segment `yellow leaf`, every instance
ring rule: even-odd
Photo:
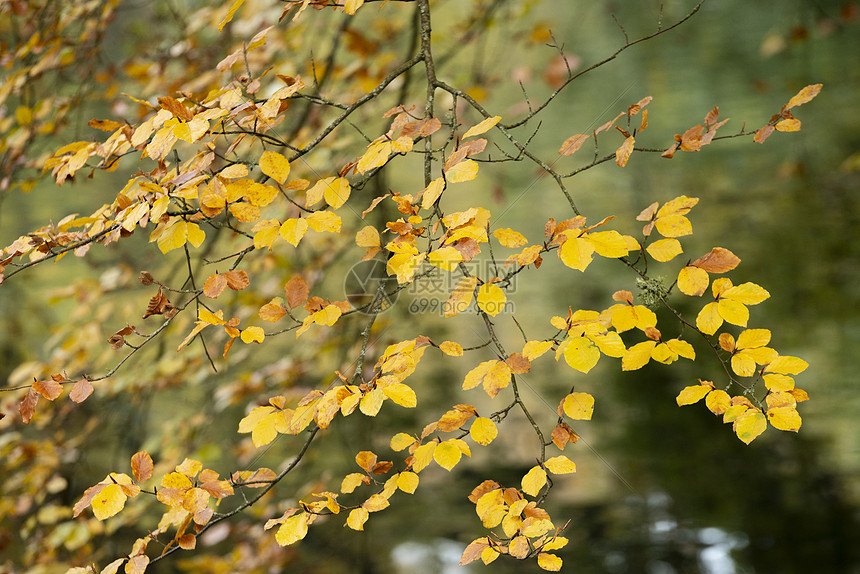
[[[365,475],[361,473],[350,473],[343,479],[340,488],[341,492],[346,494],[351,493],[359,486],[364,482]]]
[[[481,555],[481,559],[484,564],[487,565],[491,563],[501,554],[493,548],[488,546],[482,550]]]
[[[591,420],[595,401],[593,396],[587,393],[581,392],[573,392],[566,396],[562,403],[562,407],[566,415],[575,420]]]
[[[324,198],[327,204],[334,209],[337,209],[343,205],[348,199],[350,197],[351,189],[350,185],[347,179],[343,177],[339,177],[326,186],[324,190]]]
[[[258,326],[251,326],[244,329],[241,333],[240,338],[244,343],[249,344],[252,342],[258,343],[262,343],[265,337],[265,334],[262,328]]]
[[[767,345],[770,341],[771,337],[771,332],[766,329],[747,329],[742,331],[738,337],[735,346],[738,349],[750,349]]]
[[[485,283],[478,288],[477,297],[477,304],[480,309],[491,316],[497,316],[504,308],[507,300],[505,294],[496,284]]]
[[[705,399],[707,408],[716,415],[724,414],[730,406],[731,398],[724,390],[710,390]]]
[[[250,223],[259,220],[261,216],[261,211],[258,207],[245,202],[240,202],[229,205],[228,208],[231,214],[241,222]]]
[[[748,444],[763,432],[767,426],[767,421],[765,415],[757,409],[748,409],[733,422],[733,430],[741,441]]]
[[[346,13],[350,15],[354,15],[357,9],[362,6],[365,0],[345,0],[344,5],[344,9]]]
[[[417,473],[426,467],[433,459],[434,452],[437,446],[436,442],[432,441],[418,447],[413,454],[414,459],[412,465],[412,470]]]
[[[529,471],[522,479],[521,484],[523,492],[533,497],[537,495],[546,483],[547,475],[545,470],[539,466],[534,466]]]
[[[398,452],[405,449],[409,447],[416,442],[416,438],[410,435],[401,432],[396,434],[390,441],[390,446],[393,450]]]
[[[732,324],[745,327],[749,318],[749,312],[746,306],[733,300],[720,298],[717,302],[717,309],[720,316],[726,321]]]
[[[683,389],[676,398],[676,401],[679,406],[694,404],[706,396],[713,389],[710,385],[698,385],[688,386]]]
[[[449,471],[461,460],[462,453],[458,447],[449,440],[439,443],[436,447],[433,453],[433,459],[442,467]]]
[[[709,277],[707,272],[697,267],[691,266],[685,266],[679,273],[677,282],[679,290],[683,293],[690,296],[701,296],[707,289],[709,282]]]
[[[682,215],[674,214],[662,217],[658,217],[655,222],[655,226],[658,232],[665,237],[669,238],[673,238],[692,234],[692,226],[689,220]]]
[[[545,467],[554,474],[566,474],[576,472],[576,464],[567,457],[563,455],[559,455],[546,460]]]
[[[621,234],[614,230],[608,230],[588,234],[584,236],[584,239],[591,243],[598,254],[604,257],[613,258],[619,258],[627,255],[629,251],[626,239]]]
[[[244,197],[250,204],[260,207],[268,206],[280,192],[279,192],[278,188],[268,185],[261,184],[256,182],[252,182],[246,186]]]
[[[496,229],[492,234],[499,240],[500,244],[506,247],[514,248],[522,246],[526,244],[527,240],[523,235],[518,232],[508,228],[504,228],[500,229]]]
[[[328,211],[319,211],[311,214],[305,219],[312,230],[319,232],[326,231],[336,233],[340,231],[342,222],[340,216]]]
[[[712,302],[705,305],[696,318],[696,325],[699,330],[708,335],[713,335],[719,328],[723,324],[723,320],[719,313],[718,304],[717,302]]]
[[[293,246],[297,246],[308,230],[309,225],[308,221],[302,218],[289,218],[279,227],[279,232],[282,238]]]
[[[358,531],[363,531],[363,527],[369,516],[369,512],[363,508],[356,508],[350,511],[346,524],[349,528]]]
[[[452,246],[445,246],[430,252],[427,257],[428,263],[447,271],[454,271],[459,263],[463,261],[463,255],[459,250]]]
[[[356,233],[356,244],[361,247],[380,247],[381,245],[379,233],[373,226],[366,226]]]
[[[650,245],[646,248],[647,252],[656,260],[660,262],[667,262],[683,252],[680,242],[676,239],[672,238],[665,238],[657,241]]]
[[[782,132],[793,132],[800,131],[801,127],[801,121],[795,118],[788,118],[782,120],[778,122],[774,125],[775,130]]]
[[[447,355],[452,356],[463,356],[463,349],[461,345],[455,342],[449,341],[445,341],[438,346],[440,350]]]
[[[383,493],[372,495],[360,506],[370,512],[376,512],[387,508],[390,504],[387,497]]]
[[[609,331],[602,335],[593,335],[589,337],[603,354],[607,356],[618,358],[622,357],[626,351],[623,341],[618,333],[613,331]]]
[[[569,366],[583,373],[588,373],[597,363],[600,357],[600,352],[597,346],[587,337],[578,336],[569,338],[562,343],[559,348]]]
[[[282,523],[276,534],[276,541],[281,546],[286,546],[294,543],[302,539],[307,535],[308,529],[308,514],[304,512],[292,516]]]
[[[485,446],[491,443],[496,437],[498,433],[496,426],[491,419],[483,417],[476,417],[470,428],[470,437],[478,443]]]
[[[470,181],[476,178],[479,168],[478,163],[470,159],[466,159],[453,166],[445,172],[445,179],[450,183],[457,183]]]
[[[794,379],[786,375],[770,373],[767,373],[762,376],[767,389],[772,392],[788,391],[795,388],[795,383]],[[765,370],[771,366],[768,365]]]
[[[768,419],[773,427],[781,430],[798,432],[802,423],[802,419],[794,406],[781,406],[770,408],[767,412]]]
[[[431,182],[425,189],[422,196],[422,209],[430,209],[439,197],[440,197],[444,190],[445,184],[445,179],[442,177],[438,177]]]
[[[280,225],[278,221],[274,219],[269,219],[258,222],[254,225],[252,230],[255,234],[253,238],[255,249],[261,249],[265,247],[270,249],[277,238]]]
[[[451,292],[444,306],[444,313],[445,317],[450,317],[466,310],[472,301],[474,290],[479,281],[477,277],[472,276],[461,279]]]
[[[756,284],[748,282],[735,286],[731,287],[720,293],[720,297],[734,300],[745,305],[752,305],[760,303],[770,297],[769,292]]]
[[[690,360],[695,360],[695,352],[691,344],[685,341],[677,339],[672,339],[665,342],[666,346],[675,354]]]
[[[397,477],[397,487],[402,491],[411,494],[415,492],[419,483],[419,477],[416,473],[409,471],[403,471]]]
[[[824,84],[815,84],[806,86],[790,99],[786,105],[786,109],[790,109],[797,106],[807,103],[817,96]]]
[[[538,554],[537,562],[540,568],[547,571],[560,571],[562,567],[563,563],[562,559],[557,556],[558,555],[542,552]]]
[[[591,261],[595,249],[594,244],[581,237],[573,237],[567,239],[558,250],[558,256],[565,265],[571,268],[583,271],[587,268]]]
[[[165,254],[174,249],[181,247],[186,243],[187,237],[187,222],[178,217],[172,219],[163,229],[157,239],[157,244],[161,252]],[[153,241],[152,236],[149,241]]]
[[[312,207],[322,200],[328,187],[336,178],[334,177],[329,177],[320,180],[306,191],[306,207],[308,208]]]
[[[463,135],[462,139],[464,139],[482,134],[489,130],[501,120],[501,116],[494,116],[484,120],[472,127]]]
[[[622,370],[627,371],[640,369],[650,361],[654,347],[658,344],[654,341],[649,340],[634,345],[627,349],[622,359]]]
[[[226,24],[230,22],[239,8],[241,7],[245,0],[235,0],[228,11],[224,18],[219,24],[218,29],[220,33]]]
[[[417,404],[417,398],[413,389],[407,385],[402,383],[393,383],[384,387],[383,390],[384,395],[400,406],[408,408],[414,408]]]
[[[370,170],[383,166],[387,161],[392,151],[392,143],[389,141],[379,141],[369,145],[366,151],[358,161],[356,165],[356,170],[362,174]]]
[[[120,484],[112,484],[105,485],[95,496],[91,502],[92,509],[95,517],[101,521],[115,515],[123,509],[127,497]]]
[[[288,177],[290,172],[290,164],[286,157],[279,153],[267,150],[263,152],[259,160],[259,167],[264,174],[272,178],[280,184],[284,184]]]
[[[524,346],[522,353],[528,360],[532,361],[546,353],[553,345],[553,341],[527,341]]]
[[[807,362],[797,357],[789,356],[778,356],[765,367],[765,372],[776,373],[784,375],[795,375],[804,371],[809,366]]]

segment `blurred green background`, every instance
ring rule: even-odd
[[[556,404],[543,403],[573,385],[598,397],[594,420],[574,427],[583,439],[569,452],[579,471],[553,491],[552,516],[558,523],[570,518],[564,571],[626,573],[860,573],[860,446],[858,377],[860,338],[860,202],[860,114],[856,111],[860,85],[858,10],[856,2],[789,0],[780,3],[708,2],[690,22],[669,34],[625,51],[617,60],[574,83],[541,117],[542,125],[530,149],[542,157],[552,157],[566,137],[595,128],[646,95],[652,96],[648,129],[636,140],[649,147],[669,147],[673,135],[697,124],[715,104],[729,121],[720,135],[759,127],[805,84],[824,83],[820,96],[796,111],[804,129],[794,134],[775,133],[762,147],[743,137],[664,160],[653,154],[635,154],[623,170],[609,162],[572,179],[569,191],[592,223],[614,213],[619,230],[638,235],[637,213],[651,203],[685,195],[701,198],[690,215],[696,233],[683,244],[692,259],[718,244],[740,255],[743,264],[730,275],[735,284],[751,280],[770,290],[772,298],[751,310],[751,326],[770,328],[778,351],[806,359],[812,366],[797,379],[813,400],[799,405],[804,424],[798,435],[770,430],[747,447],[701,405],[678,408],[673,398],[682,387],[718,372],[716,363],[657,365],[622,375],[607,358],[587,378],[549,360],[524,378],[526,395],[543,421],[552,421]],[[428,471],[417,494],[371,519],[363,536],[345,532],[338,520],[314,528],[293,559],[296,572],[481,572],[482,566],[454,567],[464,545],[483,533],[464,496],[486,477],[514,485],[528,467],[533,438],[524,428],[524,445],[508,435],[507,455],[490,458],[478,452],[451,477]],[[523,111],[519,79],[536,102],[552,91],[542,76],[558,52],[536,40],[516,58],[509,57],[510,40],[522,31],[521,16],[537,29],[548,27],[579,69],[613,52],[625,39],[616,19],[631,38],[654,31],[658,2],[569,2],[542,3],[499,13],[477,55],[452,58],[441,77],[475,82],[501,80],[485,101],[507,121]],[[99,265],[69,259],[15,278],[0,290],[0,380],[18,363],[39,356],[49,326],[71,313],[69,307],[45,307],[45,294],[78,274],[99,277]],[[548,257],[537,282],[525,272],[511,297],[523,312],[515,315],[532,339],[548,333],[545,317],[578,308],[602,308],[616,289],[634,290],[631,274],[614,262],[598,261],[583,277]],[[527,163],[489,168],[453,205],[486,201],[496,227],[513,227],[537,242],[548,213],[559,219],[573,215],[550,179],[539,175]],[[86,212],[115,193],[86,182],[62,190],[43,184],[31,193],[5,196],[0,214],[0,244],[5,245],[22,233],[72,211]],[[308,462],[323,469],[338,452],[345,469],[378,429],[348,419],[331,431],[324,455]],[[447,362],[420,385],[440,390],[430,401],[439,410],[464,399],[454,391],[463,373]],[[467,317],[450,326],[431,318],[423,333],[457,340],[465,346],[481,342]],[[144,269],[137,253],[95,250],[94,260]],[[151,399],[157,404],[194,404],[207,393],[193,387]],[[224,426],[197,431],[196,440],[233,432],[241,407],[219,413]],[[388,174],[393,187],[415,188],[419,175],[407,168]],[[664,23],[674,22],[690,10],[690,2],[664,2]],[[427,418],[409,414],[378,424],[401,430],[423,424]],[[537,572],[535,565],[499,560],[490,567],[495,572]],[[562,173],[590,161],[586,150],[554,164]],[[111,445],[100,447],[124,461],[137,445]],[[263,456],[276,460],[293,442],[285,437]],[[457,6],[439,1],[439,21],[456,17]],[[158,567],[164,573],[196,563],[191,559]],[[129,419],[115,413],[107,428],[122,429]],[[382,317],[395,325],[403,309]],[[681,309],[693,317],[700,301]],[[468,356],[470,365],[491,357]],[[677,266],[666,264],[668,280]]]

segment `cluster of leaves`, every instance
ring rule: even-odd
[[[550,402],[559,404],[552,430],[542,428],[518,390],[532,363],[553,350],[555,360],[588,375],[603,356],[620,360],[621,371],[634,371],[652,362],[670,364],[681,359],[696,360],[695,344],[709,348],[727,374],[722,384],[702,380],[679,393],[679,406],[702,400],[747,444],[770,426],[796,432],[801,424],[796,404],[808,398],[792,377],[803,371],[808,363],[768,347],[769,329],[749,328],[749,307],[770,296],[763,287],[750,282],[734,285],[728,277],[710,277],[730,272],[741,262],[729,249],[717,247],[677,266],[676,279],[665,287],[655,279],[654,266],[680,261],[685,251],[680,239],[693,233],[688,215],[700,200],[682,195],[662,204],[655,202],[634,217],[645,224],[639,237],[623,233],[611,216],[589,225],[564,183],[582,171],[613,161],[621,169],[629,165],[634,151],[670,158],[678,151],[691,152],[730,136],[763,142],[772,131],[797,131],[801,127],[790,111],[816,97],[822,86],[808,86],[795,96],[761,130],[717,137],[722,125],[716,106],[701,123],[655,148],[636,147],[649,123],[646,96],[588,134],[575,134],[562,143],[559,154],[573,156],[588,142],[593,142],[594,159],[565,174],[537,155],[516,130],[538,117],[559,92],[610,58],[577,73],[570,69],[545,102],[527,99],[528,114],[505,124],[480,99],[439,79],[431,40],[431,6],[427,0],[414,3],[415,41],[405,59],[366,67],[357,78],[349,68],[332,71],[331,61],[321,78],[312,60],[303,80],[301,74],[268,76],[277,51],[290,47],[273,26],[262,28],[186,90],[166,90],[153,100],[132,97],[140,121],[93,120],[89,125],[107,134],[103,141],[80,140],[61,147],[43,163],[59,186],[74,180],[81,170],[118,170],[123,157],[135,156],[148,167],[137,169],[111,201],[86,216],[70,215],[18,238],[0,252],[0,283],[39,263],[72,253],[84,258],[92,247],[127,241],[145,231],[163,258],[181,255],[188,277],[137,270],[149,300],[127,311],[102,311],[90,321],[126,324],[106,339],[112,349],[126,354],[101,376],[91,372],[97,351],[76,340],[43,364],[29,366],[14,377],[33,374],[35,382],[3,390],[25,390],[17,406],[25,425],[34,419],[39,398],[55,401],[70,384],[70,400],[80,404],[116,375],[130,358],[174,336],[177,353],[201,340],[202,354],[214,366],[206,340],[222,338],[221,361],[234,360],[233,344],[240,339],[241,362],[259,347],[297,355],[301,336],[311,349],[340,343],[347,357],[331,370],[313,360],[302,366],[312,372],[313,385],[309,391],[287,383],[275,395],[262,386],[236,382],[224,392],[225,399],[248,405],[238,433],[249,434],[254,448],[270,444],[280,435],[304,436],[294,459],[277,472],[267,467],[223,473],[224,479],[187,453],[171,453],[183,462],[164,460],[159,486],[150,490],[140,486],[157,475],[153,459],[145,450],[131,457],[132,475],[114,472],[85,491],[73,508],[75,518],[89,508],[99,522],[124,512],[128,499],[148,494],[165,507],[157,525],[101,571],[136,573],[179,549],[192,550],[203,531],[251,507],[294,470],[319,435],[343,418],[357,414],[375,418],[394,406],[412,409],[419,405],[419,388],[412,380],[428,350],[462,362],[488,348],[495,358],[462,364],[464,392],[482,388],[495,410],[458,402],[439,417],[430,416],[420,432],[399,432],[387,438],[393,461],[362,449],[354,455],[361,472],[348,472],[338,487],[309,488],[286,496],[291,501],[278,517],[269,518],[277,545],[295,544],[321,516],[346,514],[345,527],[362,531],[371,514],[388,508],[396,492],[413,494],[432,464],[449,472],[472,455],[472,445],[490,448],[511,411],[529,420],[537,446],[536,463],[522,475],[519,486],[505,487],[487,478],[470,493],[480,522],[490,532],[471,541],[460,562],[535,558],[541,569],[558,572],[563,562],[555,552],[565,546],[567,523],[553,520],[546,508],[554,477],[576,472],[576,464],[563,451],[578,438],[566,421],[589,421],[595,411],[595,396],[573,389]],[[383,260],[396,292],[428,275],[460,278],[445,299],[444,318],[465,320],[472,309],[485,334],[486,344],[465,350],[456,340],[436,343],[415,325],[411,336],[382,348],[374,325],[381,313],[383,292],[354,308],[348,301],[327,299],[325,270],[334,253],[365,250],[354,258]],[[526,337],[521,348],[507,349],[498,332],[509,311],[514,276],[542,276],[541,268],[553,251],[563,267],[586,273],[597,257],[618,261],[647,289],[647,305],[637,304],[631,290],[617,289],[602,309],[570,308],[546,319],[544,335]],[[529,161],[551,175],[572,211],[558,219],[547,217],[542,237],[530,240],[527,232],[495,226],[492,212],[481,204],[456,211],[448,208],[460,187],[496,162]],[[401,162],[422,161],[424,181],[410,193],[382,189],[372,198],[357,194]],[[364,1],[339,4],[325,0],[285,2],[280,18],[293,23],[316,16],[307,7],[344,13],[348,19],[368,12]],[[208,23],[227,35],[244,0],[227,3]],[[694,319],[685,318],[672,298],[676,293],[695,299],[712,292]],[[404,90],[386,112],[381,106],[362,118],[358,111],[400,84]],[[411,75],[424,66],[422,106],[405,103],[414,95]],[[162,322],[146,333],[127,320],[135,312]],[[352,88],[334,99],[323,92],[330,75]],[[363,127],[360,147],[340,128],[353,122],[386,127]],[[636,40],[629,40],[613,55],[668,31],[695,15]],[[178,379],[190,375],[192,358],[185,365],[158,366]],[[355,36],[351,49],[367,58],[374,49],[366,38]],[[622,144],[601,158],[598,147],[617,132]],[[465,264],[483,258],[491,264],[478,274]],[[319,170],[304,157],[321,156],[329,162]],[[659,324],[654,308],[666,309],[672,318]],[[437,91],[451,98],[444,111],[436,100]],[[162,547],[158,556],[146,550],[154,540]],[[744,329],[736,334],[721,330],[726,324]],[[276,255],[290,261],[278,268]]]

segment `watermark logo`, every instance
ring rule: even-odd
[[[375,314],[386,310],[392,306],[398,297],[399,291],[396,277],[389,276],[386,269],[386,262],[379,259],[372,259],[358,262],[349,269],[344,280],[344,291],[347,301],[358,311],[367,314]]]

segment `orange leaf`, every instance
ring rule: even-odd
[[[227,286],[227,281],[224,275],[218,274],[213,274],[205,281],[203,288],[203,294],[210,298],[217,298]]]
[[[591,135],[585,134],[576,134],[576,135],[569,137],[562,145],[559,151],[560,155],[568,156],[571,155],[580,149],[583,144]]]
[[[787,110],[801,105],[807,103],[817,96],[824,84],[815,84],[806,86],[790,99],[784,108]]]
[[[288,304],[291,308],[295,308],[305,302],[308,298],[309,292],[309,288],[306,282],[300,277],[297,276],[290,279],[285,286],[285,292]]]
[[[85,379],[81,379],[75,383],[69,395],[69,398],[76,403],[81,403],[93,393],[93,387],[89,380]]]
[[[32,386],[32,389],[49,400],[54,400],[62,393],[62,385],[53,380],[47,380],[45,381],[35,381]]]
[[[149,479],[152,475],[154,466],[150,455],[144,451],[140,451],[131,457],[131,468],[136,481],[141,482]]]
[[[723,273],[734,269],[741,261],[737,256],[727,249],[720,247],[715,247],[707,254],[694,261],[691,265],[710,273]]]
[[[616,164],[621,167],[625,166],[634,148],[635,141],[633,136],[628,136],[621,146],[616,151]]]
[[[241,290],[249,286],[250,282],[247,273],[243,270],[236,271],[236,269],[223,274],[229,287],[233,290]]]

